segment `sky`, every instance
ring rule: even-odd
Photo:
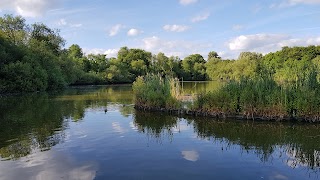
[[[51,28],[60,30],[60,34],[66,41],[65,49],[74,44],[78,44],[86,54],[93,53],[103,53],[110,57],[115,57],[119,49],[124,46],[131,48],[140,48],[156,54],[162,52],[169,56],[173,55],[183,58],[191,54],[200,53],[205,59],[210,51],[216,51],[224,59],[237,58],[240,52],[251,51],[265,54],[279,50],[284,46],[297,46],[320,45],[320,0],[189,0],[0,0],[0,15],[8,14],[19,15],[25,18],[27,24],[42,22]]]

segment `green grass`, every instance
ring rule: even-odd
[[[223,86],[221,89],[211,92],[199,95],[195,101],[192,110],[207,112],[224,113],[230,115],[241,115],[248,118],[260,117],[267,119],[281,119],[286,118],[297,119],[302,119],[310,121],[319,121],[320,109],[320,95],[318,85],[314,85],[310,86],[306,85],[298,85],[294,84],[283,86],[278,85],[274,80],[267,78],[258,78],[254,79],[242,79],[239,81],[232,81]]]
[[[151,74],[147,74],[149,75],[137,77],[135,82],[133,84],[133,90],[135,94],[135,105],[142,108],[155,109],[163,108],[170,109],[176,109],[181,107],[181,103],[177,99],[181,91],[180,86],[178,79],[169,77],[162,77],[159,75]]]
[[[199,94],[187,111],[190,111],[197,115],[216,115],[226,117],[240,117],[250,119],[282,120],[289,119],[295,119],[316,122],[320,122],[320,99],[319,84],[315,81],[307,81],[297,84],[278,85],[272,78],[264,77],[259,77],[252,79],[243,78],[238,81],[231,81],[225,84],[219,89],[212,91]],[[135,93],[135,106],[141,109],[154,110],[182,110],[183,103],[180,100],[181,89],[178,79],[171,78],[167,77],[165,78],[159,75],[149,74],[142,77],[138,77],[133,84],[133,89]]]

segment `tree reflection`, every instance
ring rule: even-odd
[[[168,138],[171,141],[173,137],[173,129],[178,127],[177,126],[178,118],[176,117],[163,114],[159,113],[148,113],[136,111],[134,115],[134,126],[136,126],[139,132],[147,134],[147,136],[152,138],[161,143],[162,141],[163,136]]]
[[[320,125],[280,123],[274,122],[249,122],[230,120],[217,120],[201,118],[199,119],[187,118],[186,121],[194,126],[194,130],[198,137],[199,138],[215,142],[221,145],[221,148],[224,152],[235,145],[239,145],[241,149],[241,153],[256,154],[262,162],[272,162],[274,158],[279,158],[284,160],[284,163],[293,168],[301,167],[305,167],[311,170],[319,171],[320,165],[320,139],[319,135],[320,129]],[[161,141],[162,136],[168,136],[172,141],[173,137],[173,129],[178,127],[179,121],[177,117],[154,113],[135,112],[134,123],[139,132],[147,134],[149,137],[154,138],[157,142]]]
[[[26,156],[33,153],[35,151],[45,151],[58,144],[64,141],[65,137],[65,130],[68,126],[68,120],[77,121],[83,119],[88,108],[94,109],[96,108],[107,107],[109,103],[121,104],[120,103],[132,104],[132,95],[130,86],[123,86],[117,87],[109,86],[111,87],[85,88],[75,88],[62,92],[51,94],[44,93],[40,94],[31,94],[19,96],[10,96],[0,97],[0,158],[7,159],[15,159]],[[123,114],[129,115],[130,111],[130,107],[123,107],[120,104],[119,107],[123,108]]]
[[[200,138],[211,139],[214,141],[225,141],[229,144],[239,145],[245,152],[258,154],[262,162],[272,161],[276,150],[281,150],[280,155],[284,154],[287,155],[287,161],[291,161],[288,165],[292,167],[303,166],[313,169],[319,169],[320,165],[320,138],[318,137],[320,130],[320,125],[294,124],[296,125],[282,123],[246,122],[230,120],[231,121],[224,121],[206,120],[203,119],[199,120],[194,120],[193,122],[196,132]]]
[[[45,150],[59,143],[62,139],[63,133],[56,134],[56,129],[64,129],[66,125],[63,121],[66,118],[72,115],[72,109],[67,108],[70,104],[57,101],[50,101],[48,94],[43,94],[39,95],[32,95],[15,97],[11,96],[12,97],[1,98],[0,113],[2,118],[0,120],[1,125],[0,132],[0,156],[3,158],[14,159],[28,155],[37,148],[41,150]]]

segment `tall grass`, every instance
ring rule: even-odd
[[[170,109],[176,109],[181,107],[181,103],[177,100],[180,93],[181,90],[178,78],[167,77],[163,77],[159,75],[152,74],[148,74],[144,76],[137,77],[135,82],[133,84],[133,90],[135,94],[135,106],[140,108],[153,109],[159,109],[163,108]]]
[[[320,121],[320,92],[317,84],[307,82],[302,85],[293,84],[284,86],[279,85],[271,78],[257,78],[253,79],[242,79],[239,81],[232,81],[225,85],[221,89],[204,94],[200,94],[194,103],[193,110],[205,112],[223,113],[230,115],[240,115],[247,118],[253,118],[258,117],[264,119],[301,119],[311,121]]]
[[[179,113],[183,112],[192,115],[196,115],[226,117],[237,117],[251,119],[279,120],[290,119],[294,119],[317,122],[320,122],[320,92],[319,84],[313,79],[316,77],[311,74],[305,81],[294,84],[279,85],[274,81],[272,77],[259,77],[252,79],[243,78],[238,81],[231,81],[224,85],[219,89],[210,92],[199,94],[189,109],[182,108],[182,102],[179,101],[181,92],[180,83],[177,79],[151,74],[137,78],[133,85],[133,89],[135,93],[135,106],[140,109],[151,110],[163,110],[168,111],[175,110]]]

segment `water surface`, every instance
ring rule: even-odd
[[[164,114],[136,112],[133,108],[133,95],[130,86],[101,86],[99,87],[88,87],[74,88],[63,92],[51,94],[33,94],[18,96],[0,97],[0,179],[90,179],[268,179],[272,180],[299,179],[319,179],[320,163],[320,124],[304,124],[223,120],[200,118],[169,116]],[[193,93],[194,84],[184,84],[185,91]],[[196,87],[202,89],[216,85],[197,84]]]

